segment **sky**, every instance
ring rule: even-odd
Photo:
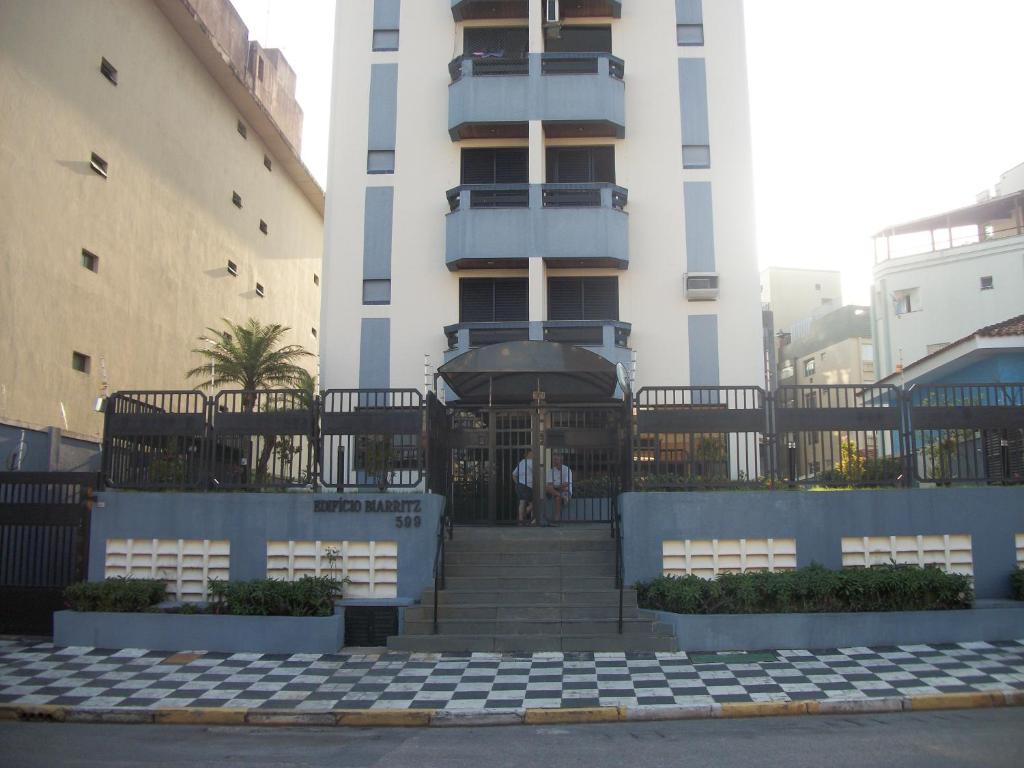
[[[1000,174],[1024,161],[1024,99],[1020,99],[1020,30],[1024,28],[1024,1],[1009,0],[745,0],[759,265],[842,270],[845,303],[868,303],[873,261],[872,235],[889,225],[973,203],[976,194],[994,185]],[[322,185],[326,182],[334,11],[334,0],[232,0],[254,37],[267,47],[280,47],[297,73],[297,98],[305,112],[302,158]]]

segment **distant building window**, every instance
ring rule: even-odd
[[[913,312],[920,311],[921,307],[918,289],[914,288],[894,292],[893,297],[894,311],[897,316]]]
[[[108,178],[108,162],[97,154],[94,151],[91,155],[90,165],[93,171],[104,178]]]
[[[88,355],[75,351],[72,353],[72,368],[76,371],[87,374],[90,372],[91,364],[91,359]]]
[[[98,272],[99,257],[86,249],[82,249],[81,254],[81,265],[92,272]]]
[[[815,286],[815,290],[817,291],[821,291],[822,287],[820,283],[816,283]]]
[[[980,279],[980,290],[990,290],[994,289],[994,282],[992,276],[982,276]]]
[[[257,75],[259,80],[262,81],[264,80],[264,61],[262,57],[258,57],[257,62]]]
[[[102,75],[111,83],[116,86],[118,83],[118,70],[106,59],[101,57],[101,63],[100,70]]]
[[[272,171],[272,161],[269,156],[265,154],[263,159],[263,163],[265,167],[268,171]]]
[[[232,192],[232,201],[235,206],[241,209],[242,207],[242,197],[236,192]]]
[[[318,335],[317,330],[314,326],[312,329],[311,327],[311,334],[313,338],[317,338]]]
[[[711,167],[710,152],[709,146],[703,145],[684,145],[682,149],[683,155],[683,166],[687,169],[706,169]]]
[[[703,24],[677,24],[677,44],[680,46],[704,46],[704,29]]]
[[[863,363],[873,363],[874,359],[873,344],[862,344],[861,349],[861,359]]]
[[[256,287],[256,293],[258,297],[265,297],[265,290],[263,285],[257,282]]]
[[[264,235],[268,235],[268,227],[267,222],[261,219],[259,225],[259,229]]]
[[[227,270],[229,275],[236,276],[238,275],[238,268],[235,262],[229,260],[227,263]]]
[[[816,361],[814,357],[807,359],[804,363],[804,375],[808,377],[813,376],[815,372],[816,368]]]
[[[320,284],[320,279],[318,274],[314,273],[313,276],[313,281],[314,285],[319,286]]]
[[[243,139],[247,139],[247,127],[241,120],[237,120],[237,130],[239,134]]]

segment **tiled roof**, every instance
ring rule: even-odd
[[[995,337],[1002,337],[1024,335],[1024,314],[1012,318],[980,329],[966,338],[974,336]]]

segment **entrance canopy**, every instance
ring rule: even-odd
[[[541,341],[512,341],[474,349],[453,359],[439,368],[439,374],[462,401],[474,403],[505,404],[531,403],[534,392],[539,389],[545,393],[546,402],[553,403],[604,401],[613,398],[616,387],[616,370],[614,364],[594,352],[573,345]]]

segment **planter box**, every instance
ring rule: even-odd
[[[340,609],[331,617],[276,617],[195,614],[77,612],[68,610],[54,612],[54,644],[60,646],[81,646],[107,648],[136,648],[177,651],[184,650],[199,650],[227,652],[282,653],[335,653],[342,647],[344,639],[344,611]]]
[[[675,630],[679,651],[710,651],[784,649],[814,649],[1005,640],[1024,638],[1024,605],[1001,604],[965,610],[934,611],[792,614],[737,614],[695,615],[650,611],[661,622],[670,624]]]

